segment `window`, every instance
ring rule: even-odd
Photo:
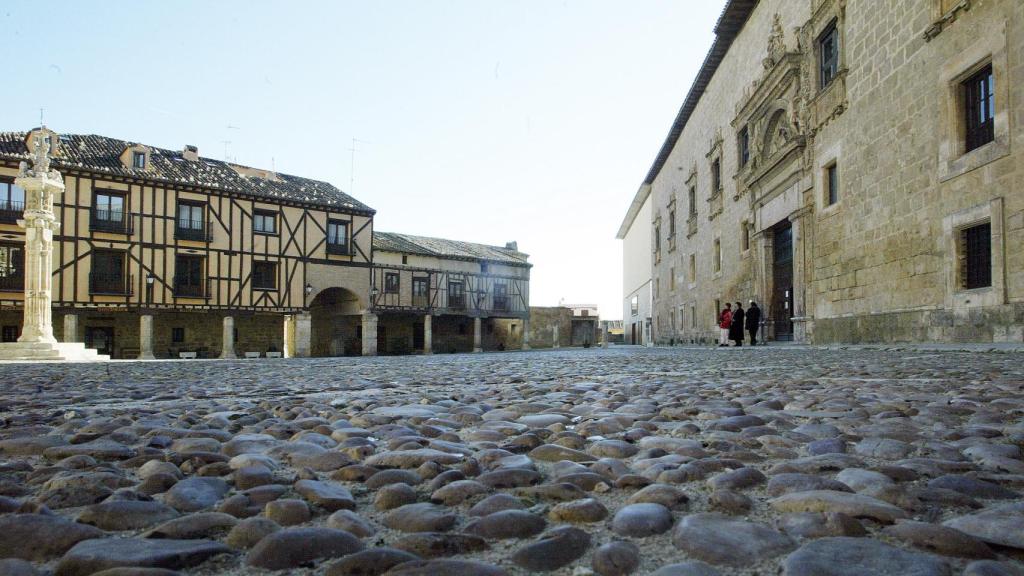
[[[277,263],[265,261],[254,261],[252,271],[252,288],[260,290],[272,290],[276,289],[277,273]]]
[[[172,343],[183,343],[185,340],[185,329],[182,327],[173,327],[171,333],[171,339]]]
[[[177,255],[175,261],[176,270],[174,280],[174,284],[175,294],[179,296],[192,297],[204,297],[205,295],[203,270],[204,272],[204,258],[197,256]]]
[[[463,282],[459,281],[450,281],[448,284],[448,308],[461,309],[465,308],[465,292]]]
[[[412,290],[413,306],[422,307],[427,307],[429,303],[429,283],[428,278],[422,277],[414,277],[412,280]]]
[[[0,222],[14,223],[21,215],[25,208],[25,193],[23,189],[11,182],[4,181],[0,181]]]
[[[992,65],[988,65],[963,83],[966,142],[965,152],[969,152],[982,146],[994,140],[994,122],[995,114],[994,81]]]
[[[992,286],[991,245],[991,225],[987,222],[983,224],[964,229],[960,232],[961,282],[962,288],[967,290],[988,287]]]
[[[125,195],[118,193],[103,191],[94,193],[94,203],[90,218],[90,229],[97,231],[119,233],[125,233],[127,229],[127,222],[125,216]]]
[[[685,326],[685,309],[681,307],[679,309],[679,327],[681,331]]]
[[[347,255],[349,253],[348,246],[348,228],[349,224],[347,221],[335,220],[329,220],[327,230],[327,249],[329,254]]]
[[[175,233],[177,238],[188,240],[204,240],[205,219],[204,216],[205,206],[203,203],[184,201],[179,201],[177,209],[177,216]]]
[[[135,151],[132,156],[133,160],[133,168],[143,170],[146,166],[146,156],[144,152]]]
[[[637,316],[639,311],[639,301],[638,296],[633,296],[631,299],[630,304],[631,316]]]
[[[16,325],[7,325],[2,327],[2,336],[1,341],[6,343],[17,342],[19,335],[19,327]]]
[[[720,239],[714,239],[714,269],[716,273],[721,271],[722,267],[722,260],[721,243]]]
[[[836,204],[839,200],[839,185],[837,164],[834,163],[825,168],[825,188],[827,204],[830,206]]]
[[[2,244],[0,247],[0,291],[22,291],[24,288],[24,255],[22,246],[13,244]]]
[[[403,265],[407,265],[408,263],[408,255],[403,254],[402,257],[402,263]]]
[[[94,294],[128,294],[128,285],[125,274],[126,262],[125,253],[121,251],[105,250],[95,250],[92,255],[90,278],[90,291]]]
[[[697,317],[694,304],[690,306],[691,328],[693,329],[697,329]]]
[[[501,311],[507,311],[509,307],[508,288],[507,284],[503,283],[495,283],[494,288],[494,309]]]
[[[839,67],[839,38],[838,29],[834,21],[826,29],[818,39],[820,88],[823,89],[829,86],[835,78],[838,73]]]
[[[750,153],[749,140],[749,129],[745,126],[740,131],[738,136],[737,149],[738,147],[739,164],[742,169],[748,163]]]
[[[669,211],[669,238],[674,238],[676,233],[676,225],[675,218],[676,214],[674,209]]]
[[[387,294],[397,294],[399,291],[400,281],[400,277],[398,273],[392,273],[390,272],[385,274],[384,291]]]
[[[660,256],[660,225],[656,225],[654,229],[654,250],[655,254]]]
[[[744,221],[741,224],[741,250],[744,252],[748,251],[750,247],[750,226],[748,222]]]
[[[480,264],[481,270],[481,274],[488,274],[489,272],[489,268],[488,263],[484,262]]]
[[[689,209],[689,213],[690,217],[696,217],[697,213],[696,192],[696,186],[690,186],[688,193]]]
[[[674,291],[676,288],[675,267],[671,267],[670,270],[670,291]]]
[[[711,170],[712,174],[712,189],[713,193],[717,193],[721,191],[722,187],[721,174],[721,163],[719,159],[713,161]]]
[[[277,234],[276,222],[277,212],[257,209],[253,214],[253,228],[256,233],[265,234]]]
[[[690,254],[689,259],[689,279],[692,284],[696,282],[696,254]]]

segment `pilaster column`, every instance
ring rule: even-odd
[[[474,320],[473,345],[473,353],[482,353],[482,322],[481,318],[477,317]]]
[[[307,313],[303,313],[293,317],[294,326],[293,339],[293,351],[294,357],[311,357],[312,328],[312,320],[311,315]]]
[[[424,317],[424,334],[423,353],[427,355],[432,354],[432,315],[426,314]]]
[[[530,350],[530,322],[528,318],[523,318],[522,339],[522,350]]]
[[[143,360],[150,360],[155,359],[153,351],[153,335],[154,319],[151,314],[144,314],[140,316],[140,353],[138,359]]]
[[[225,316],[223,320],[222,351],[220,358],[225,359],[232,359],[237,358],[234,349],[235,344],[234,337],[234,318],[231,316]]]
[[[559,327],[560,326],[556,325],[552,327],[552,347],[556,349],[560,348],[559,337]]]
[[[364,313],[362,316],[362,356],[376,356],[378,352],[377,346],[378,316],[372,313]]]
[[[63,335],[63,342],[68,343],[78,342],[78,322],[79,318],[77,314],[66,314],[63,319],[64,330]]]
[[[608,348],[609,342],[609,329],[607,324],[603,327],[602,338],[602,348]]]

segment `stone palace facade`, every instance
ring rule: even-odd
[[[1024,11],[1019,0],[887,0],[873,3],[838,0],[729,0],[716,27],[716,39],[654,163],[636,195],[634,206],[650,202],[654,337],[659,343],[712,341],[716,314],[725,302],[756,300],[762,307],[768,339],[815,342],[974,341],[1024,341],[1024,47]]]
[[[30,159],[40,138],[48,141],[54,167],[62,174],[65,190],[52,204],[60,226],[53,236],[52,262],[53,333],[62,342],[79,342],[114,358],[375,355],[381,353],[476,351],[529,345],[522,335],[529,318],[529,262],[513,242],[504,247],[374,232],[374,210],[326,182],[201,157],[194,146],[174,151],[97,135],[58,134],[44,127],[27,132],[0,132],[0,342],[15,342],[21,335],[25,285],[25,230],[17,224],[25,208],[26,193],[16,183],[20,162]]]

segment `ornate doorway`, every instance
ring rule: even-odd
[[[793,340],[793,302],[794,298],[793,281],[793,247],[792,226],[788,219],[776,226],[773,231],[772,284],[771,311],[770,315],[774,330],[775,340],[788,341]]]

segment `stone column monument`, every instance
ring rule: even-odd
[[[44,130],[35,135],[32,167],[25,161],[20,162],[20,172],[15,184],[25,190],[26,204],[22,219],[17,224],[25,229],[25,256],[24,315],[22,333],[17,342],[0,345],[0,360],[96,360],[109,358],[97,356],[95,350],[87,350],[82,343],[58,343],[53,335],[51,301],[53,236],[60,226],[53,209],[54,198],[65,190],[62,174],[50,167],[50,134]]]

